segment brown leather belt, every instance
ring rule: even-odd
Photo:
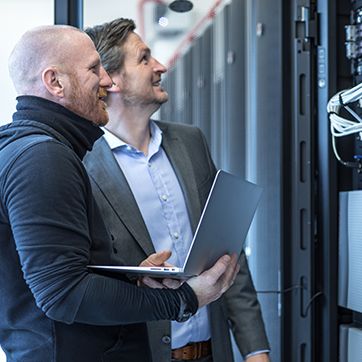
[[[174,349],[172,351],[172,359],[177,360],[194,360],[205,357],[211,355],[211,341],[209,340],[207,341],[191,343],[180,348]]]

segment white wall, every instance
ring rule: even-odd
[[[0,113],[0,125],[10,122],[12,114],[14,113],[16,101],[15,102],[16,93],[8,74],[7,60],[15,43],[26,30],[35,26],[53,24],[54,20],[54,5],[53,0],[0,0],[0,42],[1,46],[0,61],[0,82],[2,89]],[[6,362],[5,355],[0,348],[0,362]]]
[[[16,93],[8,74],[7,60],[16,42],[25,31],[35,26],[53,24],[54,20],[54,7],[53,0],[0,0],[0,42],[1,46],[0,61],[0,82],[2,90],[2,100],[0,110],[0,125],[10,122],[15,109],[15,101]]]
[[[99,0],[83,0],[84,8],[84,27],[91,26],[107,22],[120,17],[133,19],[137,22],[137,6],[138,0],[105,0],[100,4]]]

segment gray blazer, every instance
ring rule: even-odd
[[[149,255],[155,251],[150,237],[130,188],[109,147],[105,140],[101,137],[95,144],[92,152],[85,157],[84,163],[90,177],[94,196],[102,214],[105,224],[111,235],[113,252],[110,262],[116,264],[137,265]],[[234,284],[221,298],[210,306],[213,358],[214,362],[228,362],[233,360],[229,329],[231,328],[240,351],[244,355],[257,350],[269,349],[269,347],[259,306],[245,256],[243,253],[240,260],[241,268]],[[194,127],[174,123],[156,122],[163,133],[162,146],[168,157],[174,169],[184,194],[193,230],[194,232],[216,172],[206,141],[200,130]],[[161,321],[147,323],[153,362],[167,362],[171,360],[171,330],[169,321]]]

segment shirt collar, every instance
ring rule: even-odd
[[[104,130],[104,134],[103,136],[111,149],[112,150],[123,146],[127,146],[127,144],[122,140],[109,131],[105,128],[102,128],[103,132]]]
[[[161,146],[162,140],[162,131],[155,122],[151,120],[150,122],[150,126],[151,138],[149,148],[149,154],[153,154],[157,152]],[[102,128],[104,132],[104,136],[103,136],[108,144],[112,151],[116,149],[125,149],[130,148],[135,149],[134,147],[123,141],[123,140],[116,136],[105,128]]]

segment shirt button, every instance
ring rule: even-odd
[[[151,169],[152,165],[151,163],[150,163],[148,163],[148,167],[150,167]]]
[[[132,150],[131,146],[128,146],[126,147],[127,151],[131,151]]]
[[[163,201],[167,201],[168,198],[167,195],[163,194],[161,197],[161,198]]]
[[[170,344],[171,340],[170,336],[166,335],[162,337],[162,342],[165,344]]]
[[[179,238],[179,234],[176,232],[174,232],[173,235],[174,238],[177,239]]]

